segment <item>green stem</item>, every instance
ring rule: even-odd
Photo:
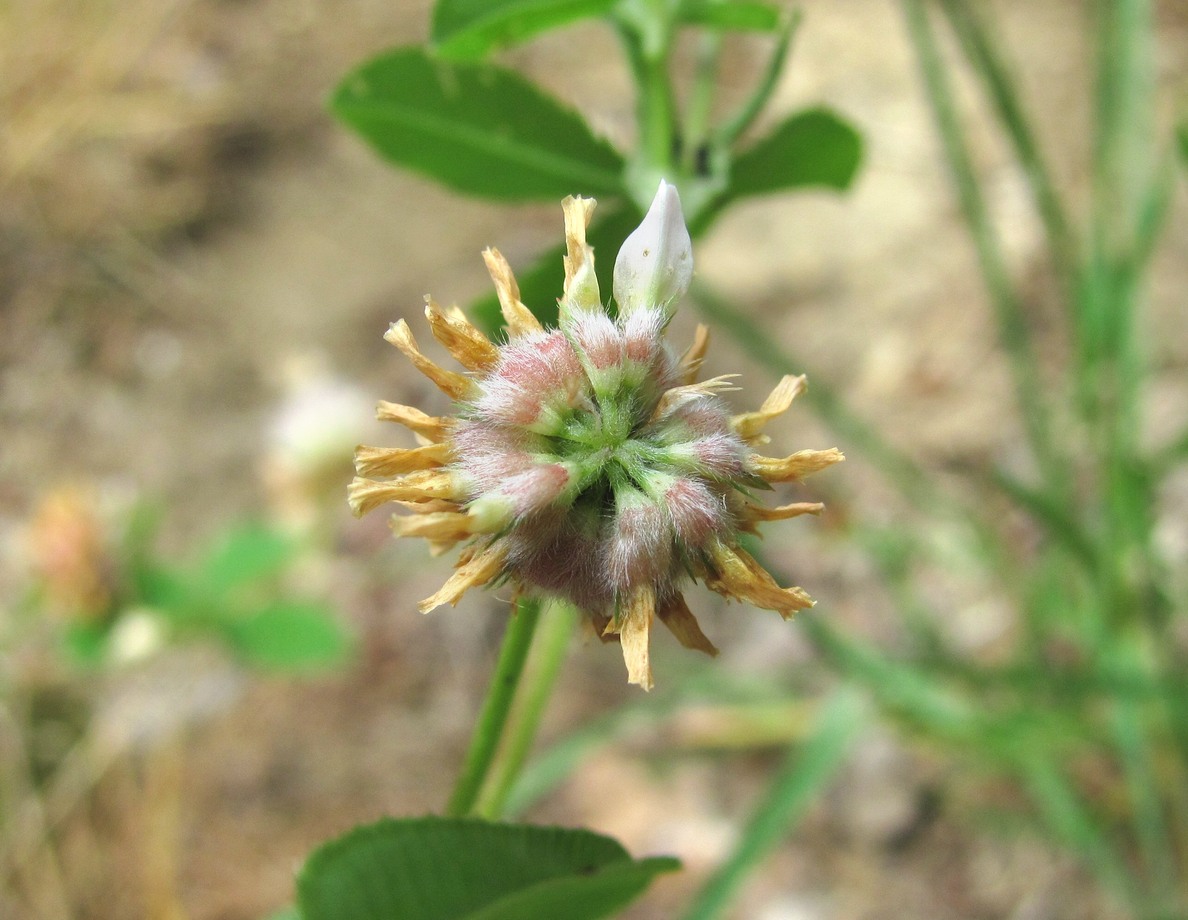
[[[566,655],[577,620],[577,611],[571,605],[553,604],[544,617],[526,668],[521,692],[517,696],[511,715],[510,725],[475,808],[476,814],[491,820],[505,816],[507,802],[531,750],[545,710]]]
[[[641,149],[649,166],[664,172],[671,172],[675,150],[674,135],[674,110],[672,94],[668,73],[668,48],[653,54],[645,54],[643,61],[644,84],[641,88]]]
[[[663,0],[639,0],[618,6],[613,22],[622,42],[637,90],[637,152],[629,164],[625,180],[629,194],[642,213],[647,211],[660,177],[679,184],[678,165],[675,159],[676,113],[669,73],[669,59],[673,35],[672,11]]]
[[[534,600],[521,600],[509,621],[494,674],[474,731],[462,770],[446,809],[447,816],[458,817],[472,814],[482,785],[488,773],[508,719],[509,710],[520,680],[540,615],[540,603]]]
[[[690,96],[685,109],[684,134],[681,155],[683,171],[689,175],[700,175],[699,160],[703,155],[702,149],[707,145],[714,90],[716,86],[719,60],[723,44],[721,32],[711,31],[702,36],[698,44],[696,69]]]
[[[754,91],[737,112],[716,130],[713,141],[718,147],[731,148],[737,140],[751,125],[769,101],[784,68],[791,43],[802,18],[801,11],[797,9],[789,13],[777,37],[776,44]]]
[[[820,717],[815,733],[806,744],[792,749],[772,782],[767,795],[756,808],[733,854],[706,884],[685,916],[685,920],[709,920],[721,916],[750,873],[784,838],[837,770],[863,723],[862,700],[851,691],[844,691],[837,694]]]

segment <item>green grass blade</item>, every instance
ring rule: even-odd
[[[1006,266],[1002,245],[982,193],[958,116],[950,84],[923,0],[902,0],[909,33],[954,183],[961,211],[973,238],[982,274],[996,318],[999,338],[1011,364],[1016,399],[1028,434],[1029,443],[1044,473],[1046,487],[1059,494],[1066,482],[1067,465],[1061,462],[1055,449],[1050,409],[1041,395],[1044,391],[1032,345],[1030,328]]]
[[[702,700],[723,704],[779,703],[788,700],[787,690],[767,678],[756,680],[743,678],[718,668],[707,668],[693,673],[677,685],[668,685],[647,695],[642,695],[577,729],[531,760],[520,774],[504,805],[504,814],[510,817],[519,815],[562,782],[588,757],[601,748],[637,733],[652,734],[651,727],[665,721],[682,706]]]
[[[1091,537],[1076,519],[1069,517],[1064,506],[1054,500],[1052,495],[1022,482],[1003,470],[997,469],[991,472],[990,482],[1008,496],[1021,508],[1026,511],[1062,546],[1085,567],[1092,572],[1100,563],[1099,555]]]
[[[752,124],[765,107],[775,88],[786,63],[792,40],[800,24],[802,16],[799,10],[794,10],[787,17],[777,36],[776,44],[768,60],[755,89],[737,112],[720,126],[714,133],[713,140],[715,145],[723,149],[729,149],[735,142]]]
[[[685,916],[685,920],[711,920],[720,916],[751,873],[794,827],[806,810],[832,779],[865,723],[863,701],[854,691],[842,690],[837,692],[821,715],[815,733],[806,744],[791,751],[773,780],[767,794],[753,813],[734,852],[703,888]]]
[[[985,85],[988,96],[1011,143],[1028,183],[1035,204],[1046,231],[1055,266],[1064,278],[1070,290],[1075,288],[1078,244],[1065,207],[1041,152],[1007,67],[981,18],[986,7],[958,0],[942,0],[942,7],[967,59]]]
[[[1145,713],[1141,708],[1127,701],[1119,700],[1114,703],[1114,712],[1111,721],[1115,744],[1122,766],[1131,805],[1131,820],[1144,864],[1151,878],[1155,895],[1166,899],[1174,889],[1175,870],[1173,860],[1174,847],[1164,816],[1158,782],[1151,759],[1153,749],[1152,740],[1145,724]]]
[[[1018,767],[1022,773],[1032,799],[1054,837],[1079,856],[1089,869],[1106,885],[1133,907],[1142,903],[1142,899],[1126,869],[1123,855],[1115,850],[1097,819],[1083,803],[1076,791],[1043,750],[1033,749],[1023,753]]]

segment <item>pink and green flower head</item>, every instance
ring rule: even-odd
[[[693,274],[692,248],[675,187],[663,181],[647,215],[618,253],[613,275],[614,319],[605,309],[585,233],[596,202],[572,197],[563,201],[567,250],[558,328],[546,330],[522,301],[508,262],[493,248],[484,253],[508,330],[508,342],[493,343],[455,307],[445,311],[427,297],[429,330],[466,372],[441,368],[422,353],[404,319],[392,325],[385,337],[457,404],[452,417],[433,417],[411,407],[381,401],[377,414],[414,431],[420,446],[409,448],[358,447],[349,503],[357,515],[391,502],[413,513],[392,517],[396,535],[426,537],[434,553],[464,545],[455,571],[441,589],[418,605],[423,612],[457,601],[475,585],[510,584],[520,593],[562,598],[582,610],[603,638],[620,640],[630,681],[650,690],[649,637],[656,617],[687,647],[717,654],[684,601],[682,591],[696,579],[720,594],[789,616],[814,603],[800,587],[782,588],[739,543],[742,533],[756,533],[758,523],[821,511],[820,503],[796,503],[768,508],[754,499],[755,490],[801,478],[843,459],[839,450],[801,451],[780,459],[756,454],[766,423],[786,411],[806,383],[803,377],[786,376],[757,411],[732,415],[717,395],[729,386],[728,377],[697,380],[708,343],[707,329],[699,325],[691,346],[679,357],[665,341],[664,331]]]

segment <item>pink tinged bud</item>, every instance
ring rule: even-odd
[[[537,438],[529,433],[481,422],[467,422],[459,426],[454,439],[457,460],[454,467],[479,492],[494,491],[509,478],[529,470],[534,465],[528,451],[536,447]]]
[[[498,486],[498,494],[510,501],[513,513],[517,516],[523,516],[547,507],[562,498],[573,477],[565,465],[554,463],[538,464],[521,473],[510,477]]]
[[[686,547],[700,547],[713,533],[719,533],[730,525],[723,501],[702,482],[679,476],[664,492],[664,504],[679,542]]]
[[[673,398],[674,390],[666,393],[656,411],[657,415],[653,423],[654,435],[663,443],[673,443],[716,435],[731,435],[730,416],[720,402],[709,394],[686,391]]]
[[[628,361],[638,364],[650,366],[660,355],[662,348],[662,333],[666,323],[666,318],[661,310],[654,309],[641,309],[630,314],[623,320],[623,335],[625,356]]]
[[[520,427],[543,434],[556,434],[564,424],[564,415],[583,379],[582,367],[571,345],[560,332],[544,335],[529,335],[504,348],[500,362],[492,374],[481,381],[480,395],[473,405],[481,418],[494,422]]]
[[[738,440],[728,435],[715,434],[670,446],[666,453],[667,459],[676,466],[692,471],[712,479],[725,480],[738,478],[745,473],[744,448]]]
[[[596,519],[589,522],[592,526],[570,514],[553,515],[546,513],[527,527],[515,527],[506,538],[510,547],[509,561],[522,582],[567,599],[588,612],[606,608],[614,601],[599,548]]]
[[[576,345],[584,356],[589,367],[594,370],[603,370],[621,364],[623,357],[623,344],[621,334],[611,319],[604,312],[589,312],[575,315],[567,324],[567,330]]]
[[[624,243],[617,257],[613,275],[613,292],[621,315],[627,316],[640,309],[658,307],[670,316],[675,304],[688,288],[693,273],[692,244],[684,219],[676,187],[662,180],[656,195],[643,221]]]
[[[654,583],[667,576],[671,563],[672,531],[668,516],[662,507],[634,489],[625,488],[617,491],[615,515],[607,551],[607,567],[614,586],[620,593],[628,593],[635,586]]]
[[[597,396],[606,397],[615,394],[622,386],[624,351],[622,333],[613,321],[602,311],[574,314],[566,323],[565,330],[571,336],[579,354],[591,387]]]
[[[541,410],[540,393],[525,390],[505,379],[494,379],[484,383],[482,396],[475,402],[475,407],[482,418],[507,425],[526,427],[538,420]]]

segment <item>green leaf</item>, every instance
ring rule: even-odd
[[[164,613],[171,615],[181,612],[195,603],[200,594],[190,582],[190,578],[178,570],[144,562],[133,569],[132,576],[135,592],[138,601],[148,606],[161,609]]]
[[[523,274],[517,273],[521,299],[539,320],[547,326],[555,325],[558,317],[557,300],[563,292],[564,272],[563,266],[564,244],[549,250],[537,259],[536,263]],[[614,262],[621,244],[637,225],[641,217],[634,209],[626,207],[613,210],[605,219],[595,222],[587,231],[587,241],[595,251],[595,266],[603,302],[610,298]],[[490,335],[494,335],[503,323],[497,296],[491,293],[474,302],[467,311],[468,315]]]
[[[823,186],[841,191],[849,187],[857,171],[861,156],[861,139],[857,131],[839,116],[824,108],[803,110],[785,120],[773,132],[739,155],[732,164],[729,197],[733,199],[804,187]]]
[[[618,909],[640,894],[655,874],[679,868],[676,859],[658,858],[634,861],[616,841],[582,830],[488,823],[479,820],[430,818],[383,821],[354,830],[314,852],[298,878],[299,904],[303,920],[510,920],[527,917],[547,917],[551,920],[594,920]]]
[[[727,30],[773,32],[779,27],[781,19],[780,9],[773,5],[754,0],[686,0],[677,18],[686,23]]]
[[[250,665],[266,669],[306,671],[330,668],[341,663],[347,656],[351,643],[344,629],[327,609],[317,604],[297,602],[281,602],[246,617],[234,620],[227,625],[227,637],[235,651]]]
[[[436,53],[454,60],[475,60],[495,49],[520,42],[538,33],[585,18],[601,16],[615,4],[618,0],[439,0],[433,11],[431,37]]]
[[[247,523],[234,528],[217,539],[202,561],[199,575],[204,586],[215,591],[222,591],[280,573],[292,560],[295,549],[291,538],[261,523]]]
[[[594,136],[582,118],[514,72],[491,65],[454,65],[431,59],[425,50],[413,47],[395,50],[374,58],[347,76],[332,97],[331,108],[338,118],[362,135],[381,155],[395,164],[423,173],[463,193],[503,200],[555,200],[570,194],[614,196],[621,193],[622,158],[608,143]]]
[[[1181,165],[1188,169],[1188,120],[1179,124],[1176,130],[1177,146],[1180,158]]]
[[[74,664],[83,668],[96,668],[102,664],[106,655],[110,630],[106,625],[90,623],[71,623],[62,634],[63,647],[67,655]]]

